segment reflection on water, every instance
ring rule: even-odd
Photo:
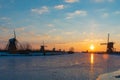
[[[94,56],[93,52],[90,56],[90,63],[93,64],[94,62]]]
[[[109,56],[108,54],[103,54],[103,58],[104,60],[108,60]]]
[[[91,62],[90,67],[90,74],[89,72],[90,76],[90,79],[88,80],[93,80],[94,76],[94,54],[92,52],[90,55],[90,64]]]

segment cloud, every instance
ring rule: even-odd
[[[86,16],[87,15],[87,11],[79,10],[77,10],[72,13],[68,13],[66,19],[70,19],[76,16]]]
[[[49,24],[46,26],[51,27],[55,27],[54,24]]]
[[[103,13],[102,16],[104,18],[106,18],[110,15],[107,13]]]
[[[114,0],[93,0],[93,2],[99,3],[106,2],[114,2]]]
[[[98,42],[104,42],[106,40],[98,38],[96,39],[97,38],[90,40],[92,39],[84,39],[83,42],[95,42],[93,43]]]
[[[53,8],[58,9],[64,9],[65,6],[63,5],[57,5]]]
[[[103,0],[93,0],[93,1],[98,3],[103,2],[105,1]]]
[[[97,9],[94,11],[99,12],[104,12],[108,10],[104,8],[100,8],[102,9]]]
[[[56,41],[61,41],[62,39],[62,37],[60,36],[55,36],[54,39]]]
[[[7,21],[11,19],[7,17],[6,17],[1,17],[0,20],[6,20]]]
[[[73,31],[66,31],[68,32],[63,32],[63,34],[68,36],[69,34],[70,36],[75,34],[77,32]]]
[[[65,0],[66,3],[72,3],[79,2],[79,0]]]
[[[49,12],[49,10],[47,6],[44,6],[39,9],[35,8],[31,10],[33,12],[39,14],[43,14]]]
[[[116,0],[108,0],[108,2],[114,2]]]
[[[25,27],[19,27],[21,28],[17,28],[14,30],[20,31],[24,31],[25,29]]]
[[[0,26],[12,26],[11,19],[7,17],[0,17]]]
[[[4,32],[8,32],[9,30],[9,28],[4,26],[0,26],[0,30]]]
[[[120,11],[115,11],[114,14],[118,14],[116,15],[120,14]]]
[[[43,41],[44,40],[48,40],[52,39],[50,35],[46,34],[42,34],[44,35],[38,35],[37,37],[41,39]]]
[[[15,0],[10,0],[11,3],[15,3]]]
[[[54,28],[55,29],[53,29],[47,32],[52,33],[57,31],[58,30]]]
[[[102,18],[106,18],[110,16],[112,14],[108,11],[109,10],[104,8],[102,9],[98,9],[96,10],[97,14],[101,15]]]
[[[89,23],[90,26],[91,24],[91,29],[94,30],[96,30],[94,29],[100,26],[100,24],[94,20],[91,20]]]

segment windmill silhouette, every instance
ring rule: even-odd
[[[114,52],[114,42],[110,42],[109,39],[110,36],[108,32],[108,36],[107,43],[101,43],[101,45],[107,45],[106,53],[107,51],[107,53],[111,53]]]
[[[41,45],[40,52],[44,53],[42,54],[45,55],[45,47],[48,47],[44,45],[44,41],[43,40],[43,45]]]
[[[10,51],[11,52],[16,52],[18,48],[17,49],[18,40],[16,38],[16,34],[14,29],[14,37],[9,39],[8,44],[7,42],[6,50]]]

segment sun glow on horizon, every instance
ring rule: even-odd
[[[90,46],[90,50],[92,50],[92,52],[95,48],[95,47],[92,43]]]

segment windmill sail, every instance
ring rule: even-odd
[[[108,39],[107,43],[109,43],[109,36],[110,36],[108,32]]]
[[[16,40],[16,34],[14,29],[14,37]]]

